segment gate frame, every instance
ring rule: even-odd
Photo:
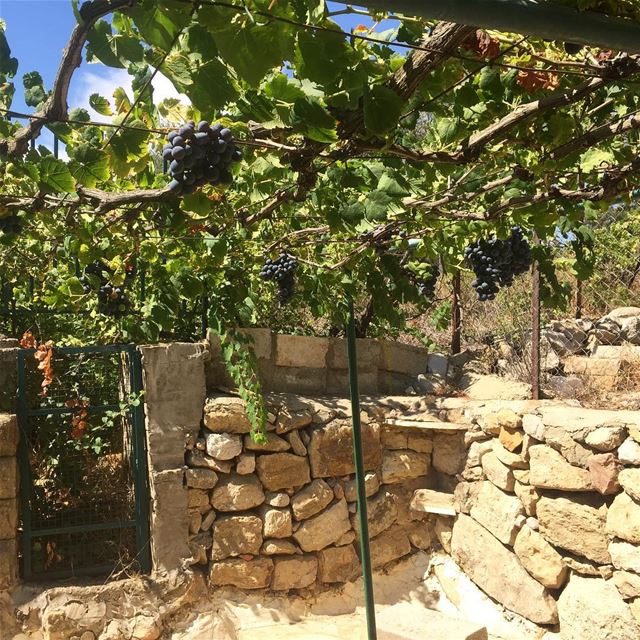
[[[20,544],[22,555],[21,578],[25,580],[40,579],[51,579],[104,573],[115,569],[111,564],[68,570],[54,571],[42,574],[34,574],[32,570],[31,543],[36,536],[114,529],[135,528],[136,556],[142,573],[150,573],[152,567],[150,541],[150,492],[148,472],[144,404],[141,400],[137,406],[130,407],[132,446],[131,464],[133,476],[135,520],[44,528],[33,531],[31,524],[31,500],[32,476],[28,453],[28,444],[30,432],[30,417],[41,415],[55,415],[74,414],[75,408],[53,407],[45,409],[29,409],[27,405],[25,359],[37,351],[32,348],[20,348],[17,354],[18,388],[17,418],[20,432],[18,456],[20,473],[20,517],[21,521]],[[73,355],[99,353],[127,353],[129,360],[129,381],[131,393],[143,392],[141,354],[135,345],[126,344],[79,347],[54,347],[54,354]],[[120,404],[89,406],[89,413],[120,409]]]

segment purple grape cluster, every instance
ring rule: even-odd
[[[19,234],[22,230],[22,223],[20,218],[15,214],[3,217],[0,217],[0,232],[7,235],[14,235]]]
[[[260,272],[260,277],[265,280],[275,280],[278,287],[277,297],[281,306],[287,303],[295,294],[295,273],[298,267],[298,262],[296,258],[290,254],[282,252],[276,260],[266,259],[264,264]]]
[[[524,273],[529,269],[532,259],[530,246],[520,227],[512,227],[509,239],[499,239],[494,235],[487,239],[482,238],[467,247],[464,252],[465,258],[474,271],[476,278],[472,283],[472,287],[477,291],[479,301],[493,300],[501,287],[507,287],[511,285],[515,277]]]
[[[231,130],[218,123],[213,125],[203,120],[196,125],[194,121],[190,121],[180,128],[169,133],[162,154],[163,159],[169,162],[168,171],[172,179],[168,186],[170,190],[179,193],[190,193],[204,184],[230,184],[233,180],[230,168],[232,164],[242,159],[242,151],[234,144]]]

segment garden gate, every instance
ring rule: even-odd
[[[21,535],[22,575],[24,579],[49,579],[92,574],[122,574],[150,571],[149,524],[149,494],[145,446],[140,353],[132,345],[108,345],[104,346],[54,348],[50,353],[53,376],[50,384],[43,387],[43,372],[37,365],[48,352],[22,348],[18,354],[18,417],[20,428]]]

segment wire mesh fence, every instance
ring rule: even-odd
[[[553,270],[543,268],[540,277],[539,319],[535,317],[536,299],[534,291],[536,281],[533,272],[517,277],[511,287],[501,289],[494,300],[480,302],[471,285],[474,275],[467,271],[447,276],[439,288],[451,299],[450,324],[445,328],[420,320],[419,327],[440,349],[454,353],[468,348],[480,351],[486,371],[511,377],[535,385],[538,381],[547,392],[569,394],[573,397],[599,397],[608,392],[637,392],[640,388],[640,242],[640,219],[634,209],[614,206],[591,228],[592,238],[587,246],[577,244],[574,237],[557,236],[541,244],[541,248]],[[576,262],[576,252],[582,252],[586,269]],[[539,330],[540,338],[536,348],[536,334]],[[455,319],[458,305],[459,320]]]
[[[114,345],[106,347],[64,348],[53,350],[51,362],[55,375],[43,393],[43,375],[33,349],[22,349],[18,356],[18,418],[21,431],[20,448],[21,546],[23,578],[49,578],[88,574],[109,574],[148,570],[147,491],[141,416],[136,411],[136,395],[140,390],[138,355],[132,347]]]

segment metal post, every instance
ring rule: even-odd
[[[349,296],[349,315],[346,329],[350,391],[353,429],[352,428],[357,495],[357,502],[360,536],[360,551],[363,577],[368,640],[377,640],[375,610],[369,542],[368,522],[364,472],[364,462],[361,430],[357,362],[356,336],[353,301]]]
[[[58,159],[59,155],[59,141],[58,137],[54,135],[53,152],[55,158]]]
[[[208,325],[209,303],[208,295],[204,292],[202,298],[201,321],[201,338],[205,339],[207,336]]]
[[[531,316],[532,321],[531,330],[531,375],[532,399],[536,400],[540,400],[540,312],[541,308],[540,301],[540,273],[538,261],[534,259],[532,267],[532,283]],[[540,244],[538,236],[534,232],[533,241],[536,246]]]
[[[143,573],[149,573],[152,567],[150,543],[150,515],[149,511],[150,501],[149,490],[144,407],[142,398],[139,398],[139,404],[131,408],[133,434],[133,459],[135,494],[136,528],[136,544],[140,566]],[[130,387],[132,393],[140,393],[143,389],[141,355],[135,345],[130,345],[128,349],[130,372]]]
[[[577,277],[576,282],[575,310],[575,319],[582,319],[583,295],[583,280]]]
[[[461,280],[460,271],[456,270],[453,275],[452,317],[451,353],[454,355],[461,353],[461,313],[460,302]]]

